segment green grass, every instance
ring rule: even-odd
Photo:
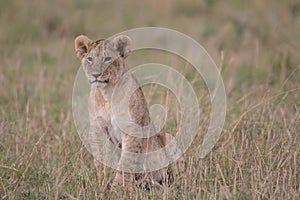
[[[225,84],[228,101],[226,122],[220,139],[212,152],[203,159],[198,159],[197,142],[201,142],[209,124],[210,100],[207,95],[207,90],[200,76],[194,74],[193,69],[181,60],[164,52],[134,52],[127,60],[131,66],[148,62],[157,62],[171,65],[184,74],[197,90],[201,109],[201,127],[196,141],[185,154],[187,167],[185,176],[176,177],[170,187],[149,192],[138,190],[132,197],[140,199],[300,199],[300,175],[299,171],[300,159],[300,90],[300,62],[299,58],[300,40],[300,4],[297,0],[283,1],[264,1],[254,0],[244,4],[237,0],[195,2],[191,0],[183,1],[109,1],[44,1],[32,0],[24,2],[14,0],[10,1],[0,0],[0,63],[0,199],[126,199],[130,195],[120,190],[110,194],[104,186],[106,184],[97,179],[91,156],[83,146],[77,133],[72,116],[72,88],[79,65],[73,47],[74,38],[79,34],[84,33],[95,39],[108,37],[114,34],[134,27],[151,26],[160,26],[174,29],[189,35],[202,44],[220,67]],[[159,103],[169,106],[167,125],[165,129],[174,133],[177,129],[179,117],[175,98],[169,93],[169,103],[166,99],[166,91],[158,87],[144,87],[149,103]],[[110,171],[106,179],[111,179],[115,173]]]

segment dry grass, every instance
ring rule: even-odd
[[[228,100],[228,105],[226,122],[221,138],[212,152],[203,159],[199,160],[196,145],[192,146],[185,155],[187,167],[186,174],[177,178],[171,187],[147,192],[137,190],[133,197],[141,199],[300,199],[300,108],[300,62],[299,58],[300,40],[300,2],[295,0],[281,1],[264,1],[254,0],[247,3],[237,0],[196,2],[192,0],[182,1],[129,1],[47,1],[30,0],[25,2],[13,1],[0,1],[0,40],[1,44],[0,95],[0,199],[62,199],[129,198],[128,194],[120,191],[110,194],[96,177],[96,173],[92,164],[92,157],[82,145],[73,123],[71,105],[72,89],[75,76],[79,66],[73,48],[73,38],[80,33],[85,33],[93,38],[106,37],[118,32],[139,26],[162,26],[178,30],[194,38],[206,47],[220,67],[226,88]],[[195,87],[200,87],[199,94],[203,99],[199,105],[203,107],[200,133],[206,132],[208,119],[207,92],[199,76],[194,77],[190,67],[180,68],[182,73],[186,73]],[[166,129],[171,131],[176,130],[176,109],[169,109],[170,115]],[[154,56],[156,62],[172,64],[172,57],[168,60],[158,56]],[[128,61],[133,64],[141,62],[137,57],[138,51]],[[150,99],[153,88],[144,88]],[[145,60],[153,62],[150,52]],[[165,93],[157,101],[165,102]],[[198,140],[203,139],[201,134]]]

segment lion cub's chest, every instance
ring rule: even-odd
[[[121,131],[114,121],[112,120],[111,109],[111,105],[110,101],[106,101],[103,97],[101,91],[97,88],[92,88],[91,91],[90,95],[89,110],[91,123],[96,123],[96,125],[103,126],[103,125],[107,128],[108,135],[113,143],[120,145],[121,145]],[[97,124],[101,119],[102,123],[102,124]]]

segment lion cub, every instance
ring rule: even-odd
[[[137,137],[120,128],[115,121],[112,111],[112,96],[116,93],[121,100],[113,103],[117,104],[121,104],[122,99],[122,95],[126,95],[127,91],[125,85],[136,88],[130,97],[128,102],[117,106],[122,110],[126,110],[129,116],[130,122],[141,127],[151,126],[151,121],[145,97],[134,76],[130,74],[123,77],[129,69],[125,63],[125,59],[129,55],[131,46],[131,40],[126,36],[121,35],[116,37],[111,40],[101,40],[93,41],[86,36],[80,35],[75,40],[75,48],[77,56],[81,61],[82,66],[91,87],[89,102],[90,128],[87,138],[88,143],[93,154],[95,163],[99,163],[98,154],[108,142],[116,147],[117,151],[121,151],[117,166],[118,171],[116,175],[112,186],[119,185],[143,185],[151,183],[162,183],[165,178],[165,170],[161,169],[153,172],[131,173],[127,170],[123,170],[127,162],[136,162],[137,166],[142,164],[143,160],[138,157],[128,157],[125,153],[147,154],[162,149],[172,137],[168,134],[154,133],[147,137]],[[166,159],[162,153],[162,157],[155,159],[159,162]],[[116,87],[121,78],[123,82],[121,87]],[[115,153],[113,152],[108,152],[108,156]],[[155,129],[149,129],[150,131]]]

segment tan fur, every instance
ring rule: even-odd
[[[129,135],[116,128],[112,122],[111,107],[111,103],[112,93],[121,77],[129,70],[125,63],[125,58],[130,54],[131,40],[126,36],[121,36],[115,37],[112,41],[104,40],[92,41],[86,36],[80,35],[75,40],[75,48],[77,56],[81,61],[84,70],[88,79],[91,84],[91,89],[89,103],[90,125],[89,136],[90,146],[93,151],[97,151],[97,145],[96,141],[99,135],[103,134],[109,137],[112,142],[123,150],[136,153],[141,153],[152,152],[160,149],[164,146],[171,140],[172,136],[167,134],[156,134],[148,138],[140,138]],[[138,88],[132,95],[129,102],[129,111],[131,120],[142,127],[149,125],[150,121],[151,122],[146,100],[142,91],[134,77],[131,74],[124,83],[132,84]],[[155,181],[163,181],[165,173],[163,169],[149,174],[133,174],[117,172],[113,185],[136,184],[134,181],[140,182],[148,177]],[[119,165],[125,162],[121,152]],[[126,92],[126,88],[116,92],[121,95]],[[99,162],[95,161],[95,165],[99,166]],[[112,57],[111,61],[107,61],[108,64],[104,63]],[[100,75],[97,77],[94,75]]]

